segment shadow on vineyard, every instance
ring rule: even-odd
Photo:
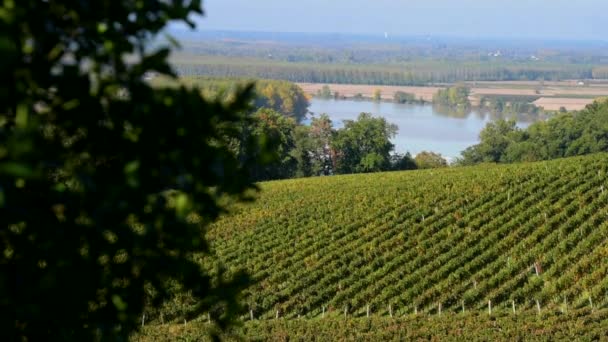
[[[222,336],[225,341],[239,341],[243,339],[261,341],[311,340],[340,341],[354,340],[361,341],[400,340],[436,340],[461,341],[465,339],[484,340],[600,340],[606,337],[605,323],[608,318],[608,310],[604,309],[600,311],[580,310],[564,314],[526,312],[513,315],[506,313],[498,313],[492,316],[483,313],[445,314],[441,316],[419,315],[409,315],[397,318],[377,317],[354,319],[332,318],[313,320],[275,320],[247,322],[241,327],[233,329]],[[188,325],[154,326],[146,328],[134,339],[140,341],[207,340],[209,325],[203,322],[196,322]]]

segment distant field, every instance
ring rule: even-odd
[[[402,86],[387,86],[365,85],[339,84],[328,84],[332,92],[338,92],[340,95],[348,97],[353,97],[360,93],[364,97],[372,97],[376,90],[380,90],[383,99],[392,100],[395,92],[400,91],[410,93],[415,95],[417,99],[423,98],[422,99],[429,102],[432,100],[433,96],[442,87],[424,87]],[[313,95],[322,89],[325,84],[315,83],[297,83],[308,95]]]
[[[593,102],[593,99],[576,98],[546,97],[542,97],[537,100],[533,102],[536,106],[541,107],[547,110],[560,110],[560,108],[564,108],[567,110],[581,110],[587,105]]]
[[[294,62],[273,59],[274,57],[259,57],[202,55],[193,50],[174,54],[170,59],[182,76],[236,77],[285,80],[297,83],[309,94],[314,95],[325,83],[342,96],[353,97],[359,94],[368,98],[372,97],[376,88],[380,90],[383,99],[390,100],[396,91],[408,92],[425,101],[430,101],[438,89],[463,81],[472,88],[471,102],[476,105],[482,96],[515,96],[545,98],[536,103],[548,110],[557,110],[563,107],[568,110],[579,110],[591,102],[597,97],[608,96],[608,81],[604,78],[607,70],[604,66],[550,62],[480,61],[456,61],[427,59],[379,64]],[[548,81],[535,81],[542,78]]]
[[[519,96],[523,98],[538,97],[534,104],[547,110],[559,110],[562,106],[567,110],[581,110],[595,99],[599,97],[608,96],[608,83],[596,84],[589,86],[577,86],[577,81],[548,82],[544,83],[524,81],[518,82],[471,82],[467,83],[471,87],[471,103],[477,103],[482,96]],[[363,97],[372,97],[376,90],[380,90],[383,99],[390,100],[396,91],[401,91],[414,94],[416,98],[430,102],[437,91],[443,88],[436,86],[422,87],[400,86],[357,85],[341,84],[327,84],[333,92],[337,91],[341,96],[352,97],[360,93]],[[307,94],[312,96],[322,89],[325,84],[319,83],[297,83]]]

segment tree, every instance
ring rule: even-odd
[[[440,154],[432,152],[426,151],[422,151],[416,155],[415,160],[416,164],[419,169],[423,169],[438,168],[447,167],[447,162]]]
[[[414,94],[408,93],[401,91],[396,91],[394,95],[394,102],[397,103],[404,104],[409,103],[413,103],[417,102],[417,101]]]
[[[332,97],[332,93],[330,87],[327,85],[323,85],[321,89],[317,91],[317,96],[324,99],[329,99]]]
[[[312,171],[312,175],[329,175],[333,173],[334,167],[334,152],[331,146],[335,134],[332,122],[327,114],[322,114],[320,117],[312,119],[310,130],[310,151]]]
[[[470,103],[468,97],[470,93],[470,89],[463,85],[456,85],[446,89],[442,89],[437,92],[433,97],[433,103],[438,105],[442,105],[452,107],[458,107],[463,109],[470,107]]]
[[[312,160],[312,154],[313,146],[310,134],[310,126],[297,125],[294,132],[295,148],[289,153],[296,162],[295,177],[309,177],[314,175]]]
[[[268,108],[262,108],[253,115],[254,123],[245,127],[254,140],[258,140],[262,142],[268,150],[272,149],[275,154],[263,164],[257,164],[250,168],[250,173],[253,180],[258,181],[292,178],[296,173],[297,159],[292,155],[292,151],[295,147],[295,137],[296,121],[292,118],[286,117],[280,113]],[[251,157],[251,151],[248,151],[246,157]],[[264,145],[259,152],[265,153]],[[254,155],[255,159],[260,159],[263,157]]]
[[[368,113],[361,113],[356,121],[348,120],[344,122],[344,128],[338,130],[333,142],[332,147],[336,152],[336,170],[340,173],[355,173],[384,171],[390,169],[390,153],[395,146],[389,141],[396,134],[397,130],[396,126],[387,122],[384,118],[374,118]]]
[[[301,122],[305,117],[308,112],[309,103],[304,92],[300,87],[293,83],[284,81],[266,80],[256,82],[256,97],[255,104],[256,108],[270,108],[277,112],[279,112],[286,116],[293,118],[297,122]]]
[[[46,1],[4,1],[0,8],[0,52],[3,56],[0,101],[0,247],[0,272],[0,331],[10,340],[124,340],[139,324],[146,299],[156,306],[171,296],[174,286],[192,295],[196,302],[192,315],[207,312],[223,328],[238,309],[236,294],[246,279],[241,274],[230,280],[221,273],[211,276],[192,258],[195,253],[209,253],[204,236],[205,227],[222,213],[227,199],[249,199],[243,191],[254,188],[247,170],[269,154],[251,138],[240,145],[243,155],[252,150],[257,158],[239,159],[229,143],[241,139],[241,128],[251,99],[252,87],[241,88],[230,103],[205,101],[199,90],[180,87],[153,89],[143,78],[148,71],[176,77],[168,64],[169,46],[150,51],[148,45],[172,19],[194,26],[190,15],[202,13],[200,1]]]
[[[379,90],[378,88],[374,90],[373,96],[373,100],[377,102],[380,102],[382,98],[382,94],[380,88]]]
[[[519,134],[519,130],[516,126],[515,121],[497,120],[498,121],[488,123],[484,129],[480,133],[480,143],[466,149],[462,154],[463,158],[460,164],[469,165],[484,162],[498,162],[503,161],[506,152],[510,144],[514,141]]]
[[[391,169],[396,171],[407,170],[414,170],[418,168],[414,159],[408,151],[405,155],[398,154],[396,153],[391,156]]]

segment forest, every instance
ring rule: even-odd
[[[342,64],[323,64],[303,62],[288,62],[246,57],[226,57],[186,55],[178,55],[172,60],[181,75],[195,75],[221,77],[240,77],[287,80],[293,82],[392,85],[420,85],[469,81],[502,81],[584,79],[603,79],[607,77],[606,68],[575,64],[567,65],[546,62],[539,64],[529,62],[491,61],[457,61],[427,60],[378,65],[346,63]]]
[[[172,56],[171,60],[181,75],[202,75],[222,77],[246,77],[266,79],[281,79],[296,82],[392,85],[417,85],[471,81],[502,81],[584,79],[608,79],[608,56],[600,43],[579,44],[537,41],[494,41],[416,37],[393,37],[387,40],[372,36],[354,35],[257,33],[253,32],[210,32],[193,37],[184,32],[176,32],[177,36],[183,39],[183,49]]]

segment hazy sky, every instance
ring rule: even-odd
[[[574,39],[608,40],[608,0],[309,0],[305,1],[283,0],[203,0],[207,14],[200,22],[201,29],[297,32],[369,33],[408,35],[444,35],[466,37],[482,37]]]

